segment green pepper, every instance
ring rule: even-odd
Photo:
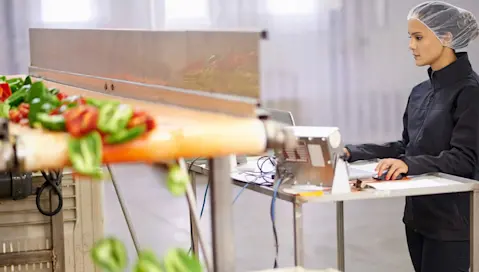
[[[6,76],[0,76],[0,81],[6,82],[7,78],[6,80]]]
[[[28,115],[29,123],[31,127],[34,127],[36,122],[37,122],[37,115],[42,112],[43,101],[39,98],[34,98],[30,103],[30,107]]]
[[[169,169],[167,177],[167,187],[171,193],[175,196],[182,196],[186,193],[186,189],[187,185],[189,182],[189,177],[187,172],[183,170],[180,166],[175,164],[175,165],[170,166]]]
[[[43,101],[47,95],[48,90],[47,89],[43,83],[44,82],[38,81],[32,84],[31,83],[30,91],[29,91],[27,96],[26,97],[26,101],[27,103],[31,103],[32,100],[36,98],[39,98]]]
[[[7,79],[6,82],[10,84],[14,84],[23,83],[23,82],[21,78],[9,78],[11,79]]]
[[[9,118],[9,114],[10,106],[6,103],[0,103],[0,117],[3,118]]]
[[[160,262],[156,256],[152,251],[148,250],[144,250],[139,253],[138,259],[133,270],[135,272],[163,272],[162,267]]]
[[[64,115],[50,115],[46,113],[38,113],[37,118],[38,122],[45,128],[49,130],[58,131],[65,131],[65,120],[63,116]]]
[[[57,95],[59,93],[59,89],[55,88],[49,88],[48,91],[53,95]]]
[[[173,249],[168,252],[164,259],[164,264],[166,272],[178,272],[182,271],[195,272],[201,272],[202,268],[199,261],[196,257],[188,255],[188,253],[182,249]]]
[[[45,100],[49,103],[54,107],[56,108],[60,106],[61,105],[61,101],[59,100],[57,96],[50,93],[47,93],[46,97],[45,95]]]
[[[122,242],[114,238],[110,237],[96,242],[90,253],[94,263],[99,267],[104,270],[110,272],[120,272],[125,270],[127,266],[127,262],[128,258],[126,248]]]
[[[127,142],[136,138],[142,135],[146,130],[146,126],[144,125],[139,125],[141,126],[134,127],[130,129],[123,129],[113,134],[109,135],[105,138],[105,142],[108,144],[118,144]]]
[[[9,97],[5,100],[5,104],[6,103],[13,107],[20,105],[23,101],[24,102],[27,96],[29,91],[30,91],[31,85],[23,85],[19,90],[14,93]]]
[[[31,85],[33,83],[31,77],[29,76],[28,75],[25,79],[23,84],[26,85]]]
[[[105,105],[107,104],[111,104],[118,105],[121,103],[119,101],[101,100],[90,98],[85,98],[87,104],[95,107],[100,108]]]
[[[107,103],[101,107],[99,112],[98,127],[102,132],[107,133],[115,133],[120,131],[124,129],[133,115],[133,110],[131,106],[123,104]]]
[[[73,167],[78,173],[87,175],[96,178],[101,178],[103,173],[101,168],[102,158],[102,140],[100,134],[95,131],[81,138],[76,138],[70,137],[68,145],[69,157]]]
[[[13,93],[14,93],[20,89],[24,84],[24,81],[20,78],[13,78],[11,79],[7,79],[6,81],[9,85],[12,92]]]

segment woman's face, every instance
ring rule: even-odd
[[[410,38],[409,47],[415,59],[416,65],[419,66],[431,65],[438,60],[442,53],[444,48],[441,42],[432,31],[421,22],[416,19],[412,19],[408,21],[408,31]]]

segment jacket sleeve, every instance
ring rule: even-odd
[[[474,177],[475,169],[477,158],[479,138],[479,87],[469,87],[462,90],[458,96],[456,102],[456,108],[453,114],[455,125],[453,129],[450,144],[451,148],[442,152],[436,156],[427,155],[409,156],[402,156],[400,159],[404,161],[408,166],[408,175],[417,175],[434,172],[440,172],[463,177],[470,178]]]
[[[405,149],[409,141],[409,135],[407,129],[407,122],[408,118],[407,105],[406,109],[403,115],[403,126],[402,139],[398,141],[390,142],[381,145],[377,144],[346,145],[345,147],[347,148],[350,154],[348,161],[352,162],[360,160],[367,160],[387,158],[397,158],[401,155],[405,153]],[[409,99],[408,102],[409,105]]]

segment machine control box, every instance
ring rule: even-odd
[[[296,126],[291,128],[298,140],[298,146],[294,149],[279,149],[275,150],[275,154],[277,161],[277,165],[275,181],[285,178],[285,174],[293,177],[282,184],[307,185],[314,185],[324,187],[332,187],[335,165],[338,156],[342,154],[343,147],[339,130],[337,127],[308,127]]]
[[[18,200],[23,199],[33,194],[32,175],[31,173],[22,173],[0,172],[0,199],[9,199]]]

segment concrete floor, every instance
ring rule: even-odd
[[[398,199],[346,202],[345,210],[346,268],[348,272],[402,272],[413,271],[407,252],[403,227],[401,220],[404,202],[402,198]],[[139,165],[114,166],[114,175],[118,180],[119,185],[128,207],[141,247],[153,249],[160,255],[164,254],[168,248],[175,247],[189,248],[189,218],[186,199],[173,197],[159,182],[164,178],[163,174],[148,166]],[[269,211],[271,198],[245,189],[234,206],[234,220],[235,227],[237,271],[250,271],[271,268],[274,260],[274,244]],[[304,209],[305,267],[310,268],[319,268],[336,267],[336,245],[335,204],[305,204]],[[111,182],[105,182],[105,233],[117,236],[125,241],[129,249],[130,259],[133,260],[135,251]],[[292,204],[279,200],[277,204],[277,224],[279,235],[279,267],[293,266],[293,237]],[[210,208],[208,199],[202,221],[202,228],[210,239]],[[201,200],[205,189],[206,178],[199,178],[198,195]],[[234,186],[234,196],[242,189]]]

